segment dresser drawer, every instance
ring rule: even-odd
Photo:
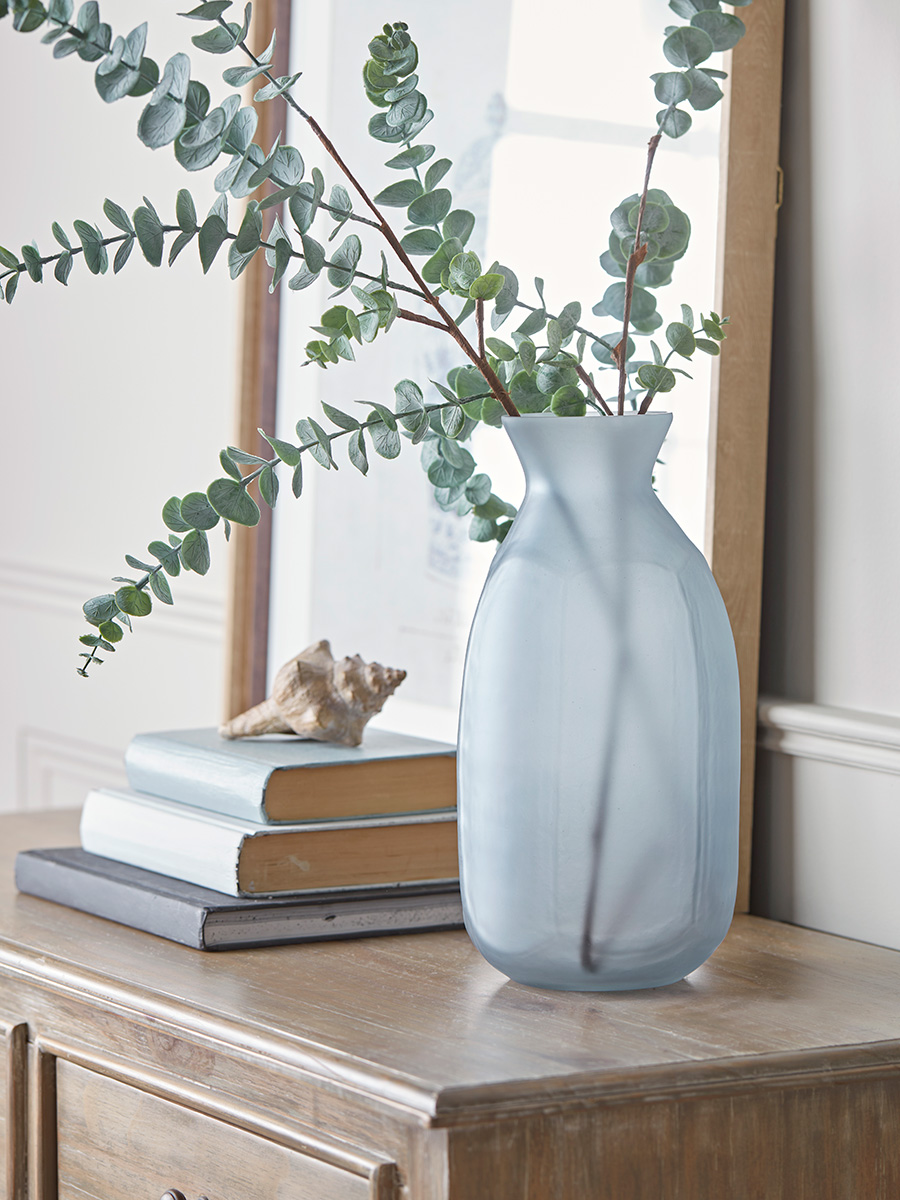
[[[212,1200],[370,1200],[384,1194],[374,1175],[355,1174],[297,1149],[290,1148],[60,1059],[57,1074],[58,1200],[159,1200],[168,1189],[177,1189],[189,1200],[202,1196]]]
[[[25,1179],[26,1129],[25,1094],[26,1071],[27,1031],[24,1025],[8,1026],[0,1023],[0,1195],[10,1200],[24,1200]]]

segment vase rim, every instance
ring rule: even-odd
[[[595,412],[589,412],[574,418],[568,417],[562,418],[551,412],[543,412],[539,413],[521,413],[516,417],[506,414],[502,415],[501,419],[503,426],[521,419],[525,419],[529,421],[542,420],[548,421],[596,419],[602,418],[608,419],[606,414]],[[673,413],[669,411],[654,410],[653,412],[642,413],[631,411],[621,414],[623,418],[631,417],[645,419],[673,418]],[[613,420],[620,419],[618,414],[613,414]]]

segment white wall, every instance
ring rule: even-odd
[[[900,413],[892,361],[900,314],[900,251],[890,227],[900,191],[900,162],[895,134],[900,118],[900,10],[894,0],[862,0],[850,6],[834,0],[791,0],[787,7],[786,73],[782,160],[785,173],[785,201],[779,228],[761,684],[763,693],[811,706],[764,706],[753,899],[757,912],[900,948],[900,875],[895,866],[900,827],[900,788],[896,753],[871,754],[872,725],[882,728],[889,747],[900,733],[900,625],[896,617],[900,577],[900,481],[896,468]],[[807,731],[798,743],[797,720]]]
[[[120,755],[134,731],[216,723],[221,715],[223,627],[227,561],[220,529],[212,532],[213,568],[205,580],[193,575],[174,580],[175,607],[154,611],[88,681],[76,675],[79,634],[88,630],[79,609],[87,597],[110,590],[110,576],[133,574],[121,557],[126,551],[144,557],[148,542],[165,534],[158,510],[169,495],[205,487],[218,472],[217,451],[230,440],[236,373],[238,291],[221,262],[204,278],[193,246],[171,268],[152,269],[136,250],[122,274],[92,277],[78,260],[65,290],[52,277],[39,286],[23,279],[13,306],[0,309],[0,391],[3,409],[5,494],[0,532],[0,609],[4,634],[0,699],[0,809],[77,804],[89,786],[121,780]],[[134,134],[143,99],[105,105],[94,90],[93,67],[74,56],[56,62],[38,34],[19,35],[8,18],[0,23],[0,100],[5,117],[0,134],[4,178],[0,194],[0,243],[15,249],[36,237],[43,254],[54,252],[50,224],[57,219],[72,236],[72,219],[86,219],[113,233],[101,212],[107,195],[132,212],[145,194],[170,218],[178,188],[188,186],[204,214],[213,198],[211,172],[189,177],[176,164],[170,148],[151,153]],[[221,61],[194,50],[188,39],[200,27],[175,17],[176,6],[121,0],[101,5],[101,15],[123,34],[151,14],[148,53],[162,64],[177,49],[191,51],[195,74],[221,97]]]

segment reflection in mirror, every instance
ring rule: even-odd
[[[497,259],[516,271],[523,301],[540,304],[531,279],[542,277],[549,311],[580,300],[584,325],[602,335],[615,333],[616,321],[590,312],[612,281],[597,260],[608,244],[610,211],[642,187],[646,149],[659,107],[649,74],[666,68],[660,45],[671,14],[664,0],[647,0],[619,6],[557,0],[550,22],[542,0],[459,0],[451,6],[412,5],[406,18],[420,51],[419,78],[436,117],[424,137],[455,164],[446,181],[455,203],[478,217],[470,244],[486,265]],[[270,636],[270,672],[310,641],[327,636],[338,654],[356,653],[407,668],[409,679],[378,720],[382,725],[455,740],[456,710],[468,627],[496,543],[478,544],[468,538],[468,519],[440,509],[419,463],[419,450],[406,444],[398,462],[373,459],[368,479],[342,465],[340,473],[309,472],[303,501],[276,510]],[[326,371],[306,366],[302,348],[329,301],[324,285],[287,296],[283,309],[279,374],[279,434],[289,438],[298,417],[316,414],[321,400],[351,412],[359,399],[393,405],[395,383],[414,378],[425,391],[463,361],[450,339],[424,327],[405,325]],[[382,165],[390,149],[366,135],[372,111],[359,81],[368,43],[383,19],[369,0],[333,0],[332,4],[294,8],[292,61],[304,68],[303,100],[373,194],[398,177]],[[674,282],[657,294],[665,321],[680,319],[681,302],[708,313],[714,295],[720,106],[695,116],[687,137],[662,140],[651,181],[691,217],[693,232],[687,257],[676,264]],[[656,407],[674,409],[675,419],[655,481],[661,498],[695,543],[703,546],[711,360],[698,354],[670,399],[657,397]],[[503,431],[479,425],[471,446],[480,469],[491,476],[494,492],[518,505],[524,487]],[[325,175],[327,186],[341,181],[332,162],[316,154],[305,129],[296,128],[289,137]],[[615,392],[614,374],[587,357],[602,393]],[[507,338],[528,313],[518,308],[498,335]],[[379,239],[367,238],[362,261],[378,261]],[[394,228],[403,231],[403,209],[391,209]],[[628,54],[603,52],[603,46],[628,47]]]

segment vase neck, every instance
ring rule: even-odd
[[[668,412],[618,417],[559,418],[545,413],[504,419],[503,423],[523,467],[529,491],[547,489],[560,494],[573,493],[584,499],[587,495],[609,502],[649,491],[655,462],[672,420]]]

